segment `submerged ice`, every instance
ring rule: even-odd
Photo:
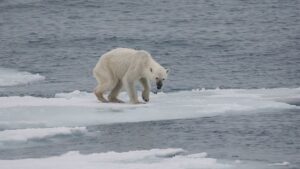
[[[9,86],[22,85],[31,83],[45,79],[45,77],[40,75],[41,74],[33,74],[28,72],[18,71],[13,69],[3,68],[0,67],[0,87]]]
[[[77,133],[82,133],[86,132],[86,127],[72,127],[74,128],[66,127],[57,127],[53,128],[30,128],[26,129],[8,130],[0,131],[0,142],[3,141],[26,141],[30,139],[39,139],[53,136],[60,135],[67,135]]]
[[[72,151],[60,156],[57,156],[45,158],[28,159],[10,160],[0,160],[0,165],[2,169],[16,169],[20,168],[25,169],[37,168],[50,169],[54,168],[59,169],[72,169],[82,168],[89,169],[97,169],[101,168],[106,169],[151,169],[155,168],[172,169],[240,169],[263,168],[267,169],[276,168],[276,166],[271,166],[263,163],[242,161],[237,162],[235,161],[225,161],[207,157],[206,153],[189,154],[182,149],[168,148],[170,149],[157,149],[122,152],[107,152],[105,153],[81,154],[77,151]]]

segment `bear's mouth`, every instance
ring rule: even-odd
[[[160,90],[162,88],[163,84],[161,81],[158,81],[156,84],[158,90]]]

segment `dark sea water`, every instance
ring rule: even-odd
[[[25,95],[52,97],[57,93],[79,90],[92,92],[96,84],[91,71],[102,54],[116,47],[124,47],[148,50],[159,63],[171,70],[164,92],[171,92],[201,88],[211,89],[220,88],[235,88],[242,89],[265,88],[294,88],[300,86],[300,0],[281,1],[277,0],[228,0],[224,1],[212,0],[156,0],[152,1],[100,0],[0,0],[0,67],[40,74],[45,77],[43,81],[26,85],[19,85],[0,88],[0,96]],[[279,113],[268,112],[248,115],[231,115],[192,119],[87,126],[92,135],[58,136],[48,140],[32,141],[23,146],[14,145],[0,151],[0,159],[12,159],[58,155],[73,150],[79,150],[84,153],[175,147],[183,148],[192,152],[208,152],[212,157],[226,159],[240,159],[270,162],[288,161],[293,164],[289,168],[300,168],[300,113],[298,109]],[[101,137],[97,135],[97,131],[102,131]]]
[[[171,69],[169,81],[165,91],[183,90],[195,88],[214,88],[218,87],[229,88],[257,88],[296,87],[300,86],[300,4],[299,0],[281,1],[274,0],[254,1],[233,0],[223,1],[206,1],[202,0],[188,1],[164,1],[160,0],[152,1],[126,1],[118,0],[114,1],[72,0],[68,1],[42,0],[1,0],[0,5],[0,50],[0,67],[16,68],[20,70],[35,73],[39,73],[46,77],[45,83],[28,86],[14,87],[2,93],[2,95],[13,95],[24,94],[50,96],[57,92],[79,90],[92,91],[95,85],[95,81],[91,75],[91,71],[100,56],[105,52],[116,47],[127,47],[147,50],[163,65]]]

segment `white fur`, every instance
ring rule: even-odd
[[[101,56],[98,62],[93,70],[93,74],[98,82],[95,92],[98,99],[103,102],[123,102],[117,99],[118,94],[124,84],[130,98],[130,102],[135,104],[139,103],[135,86],[136,81],[140,81],[144,89],[142,93],[142,96],[145,101],[149,101],[149,96],[150,88],[149,81],[161,82],[167,78],[168,71],[155,61],[149,53],[145,51],[141,50],[137,50],[125,48],[118,48],[110,51],[106,53]],[[107,101],[103,96],[104,92],[111,91],[109,95]]]

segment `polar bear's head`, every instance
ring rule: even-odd
[[[157,89],[161,89],[163,85],[164,80],[166,80],[168,75],[169,70],[159,65],[158,66],[152,67],[150,67],[151,76],[151,80],[156,83]]]

